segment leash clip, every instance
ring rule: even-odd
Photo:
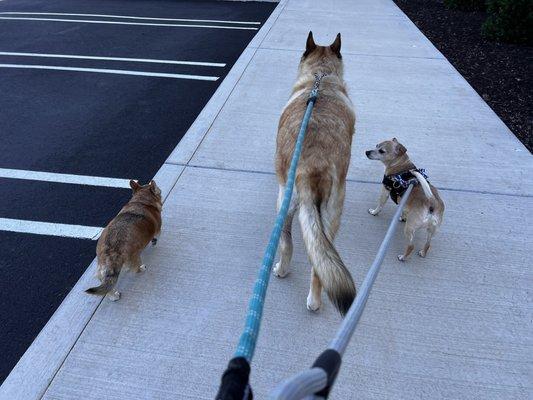
[[[393,175],[391,179],[393,182],[393,188],[396,189],[403,188],[407,188],[409,184],[409,181],[405,181],[402,177],[401,174],[396,174],[398,175]]]
[[[323,73],[317,74],[319,73],[315,73],[314,75],[315,77],[315,81],[307,102],[308,105],[310,101],[315,102],[317,101],[320,83],[323,77],[324,77],[328,74]]]

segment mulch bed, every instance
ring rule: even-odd
[[[457,69],[528,149],[533,153],[533,81],[532,77],[533,51],[532,46],[492,42],[483,38],[481,34],[481,27],[486,18],[486,12],[466,12],[446,9],[442,0],[393,0],[402,10]]]

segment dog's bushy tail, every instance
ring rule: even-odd
[[[116,284],[120,273],[120,267],[116,268],[112,267],[107,269],[103,278],[101,285],[87,289],[86,293],[97,295],[104,295],[108,293]]]
[[[313,193],[312,184],[304,179],[298,179],[296,185],[299,198],[299,219],[307,252],[313,269],[320,281],[330,300],[341,314],[344,316],[350,307],[356,295],[356,289],[351,275],[340,257],[333,244],[325,235],[319,210],[321,197],[319,193]]]

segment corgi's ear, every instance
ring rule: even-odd
[[[305,57],[309,55],[310,53],[316,49],[317,45],[315,44],[313,36],[312,31],[310,31],[306,42],[306,49],[303,55],[303,57]]]
[[[334,41],[330,46],[330,48],[333,52],[333,53],[337,55],[338,58],[342,58],[341,53],[341,35],[342,34],[338,33],[335,40]]]
[[[149,184],[150,189],[153,194],[158,195],[162,192],[161,191],[154,180],[151,180]]]
[[[141,185],[137,182],[139,181],[134,180],[130,180],[130,186],[132,189],[134,193],[140,189],[141,187]]]

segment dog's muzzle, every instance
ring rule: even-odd
[[[365,153],[367,157],[368,158],[370,159],[371,158],[372,150],[369,150],[365,152]]]

